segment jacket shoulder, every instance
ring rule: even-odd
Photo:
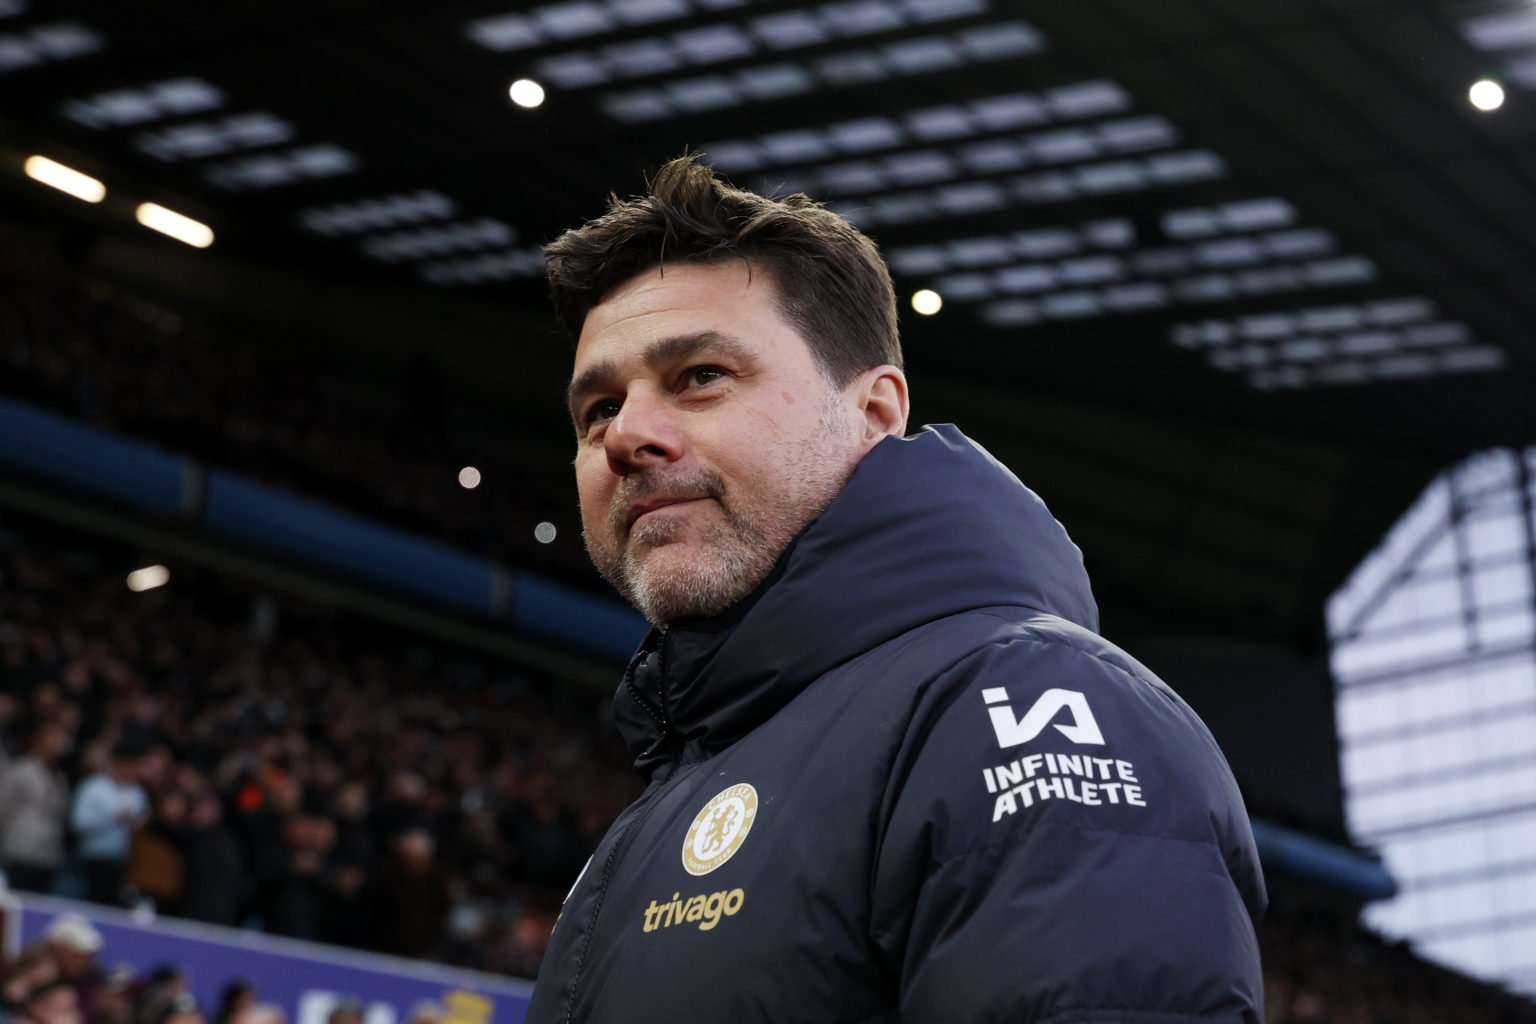
[[[1014,617],[990,611],[973,616],[996,626],[984,642],[971,645],[925,688],[903,738],[882,807],[880,847],[874,880],[875,940],[899,966],[906,987],[904,1020],[942,1019],[942,1006],[976,1004],[968,1019],[1042,1020],[1082,1009],[1125,1020],[1140,1012],[1181,1019],[1255,1020],[1259,997],[1253,921],[1264,907],[1263,885],[1245,811],[1225,760],[1198,716],[1149,670],[1105,640],[1051,616]],[[1006,984],[981,967],[1001,952],[1020,968]]]
[[[986,610],[969,615],[965,630],[972,639],[928,685],[914,708],[893,780],[901,784],[909,777],[901,770],[940,757],[950,770],[931,775],[939,783],[966,763],[985,782],[996,813],[1007,817],[1015,761],[1022,761],[1028,778],[1054,764],[1070,773],[1082,762],[1085,783],[1103,775],[1105,760],[1144,765],[1149,782],[1126,780],[1134,798],[1147,796],[1146,785],[1167,785],[1178,799],[1166,804],[1160,827],[1166,831],[1180,821],[1199,838],[1209,839],[1209,810],[1220,810],[1247,824],[1242,802],[1224,755],[1198,714],[1151,670],[1108,640],[1054,616]],[[1067,802],[1082,812],[1098,794],[1096,787],[1072,785]],[[1028,789],[1014,792],[1014,800],[1025,799]]]

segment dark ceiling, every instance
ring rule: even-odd
[[[1413,0],[912,0],[557,0],[550,2],[83,3],[0,0],[0,128],[5,129],[5,208],[11,219],[76,226],[90,267],[189,302],[267,318],[334,341],[327,359],[341,375],[424,348],[488,428],[481,440],[521,467],[526,514],[568,527],[553,552],[527,541],[527,563],[586,583],[567,478],[569,439],[557,396],[570,353],[556,338],[537,276],[537,245],[599,211],[608,191],[638,191],[644,172],[688,147],[700,148],[742,185],[808,189],[864,225],[891,258],[901,295],[932,286],[947,296],[938,317],[902,313],[917,421],[958,421],[1042,494],[1085,549],[1111,632],[1197,632],[1319,651],[1323,602],[1436,471],[1477,448],[1535,441],[1536,97],[1531,92],[1536,16],[1523,7]],[[38,151],[107,179],[114,193],[99,209],[58,197],[19,177],[20,159]],[[136,201],[152,199],[213,224],[219,241],[205,253],[154,239],[130,221]],[[1504,81],[1508,102],[1487,114],[1467,103],[1468,85],[1485,75]],[[548,102],[532,111],[508,102],[508,83],[526,75],[544,82]]]

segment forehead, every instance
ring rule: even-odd
[[[799,338],[782,318],[777,307],[778,291],[770,273],[739,259],[713,264],[675,264],[649,269],[614,289],[587,313],[578,341],[575,362],[578,369],[594,359],[622,357],[624,347],[645,345],[677,335],[713,331],[759,342],[782,341],[785,334]]]

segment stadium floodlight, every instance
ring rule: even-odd
[[[1468,97],[1473,106],[1484,112],[1490,112],[1498,109],[1503,105],[1505,98],[1504,90],[1498,83],[1488,79],[1482,79],[1473,84],[1469,90]]]
[[[547,521],[543,521],[536,525],[534,533],[536,540],[542,544],[548,544],[553,542],[556,538],[557,534],[557,530],[553,523]]]
[[[525,78],[514,81],[509,88],[509,96],[515,104],[526,109],[533,109],[542,105],[545,98],[545,90],[538,82]]]
[[[126,580],[126,584],[131,591],[141,592],[157,588],[166,584],[170,578],[170,573],[167,567],[157,564],[138,569],[129,573]]]
[[[104,184],[99,180],[41,155],[32,155],[24,162],[24,171],[28,177],[87,202],[98,203],[104,199],[106,192]]]
[[[936,314],[942,309],[943,301],[939,293],[930,289],[922,289],[912,294],[911,303],[913,310],[924,316],[931,316]]]
[[[194,247],[205,248],[211,245],[214,239],[214,234],[210,226],[154,203],[141,203],[136,210],[136,218],[140,224]]]

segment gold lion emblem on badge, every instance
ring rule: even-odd
[[[751,828],[757,812],[758,798],[755,788],[749,784],[742,783],[730,787],[714,796],[692,821],[682,847],[682,864],[691,875],[700,876],[711,872],[722,865],[740,848]]]

